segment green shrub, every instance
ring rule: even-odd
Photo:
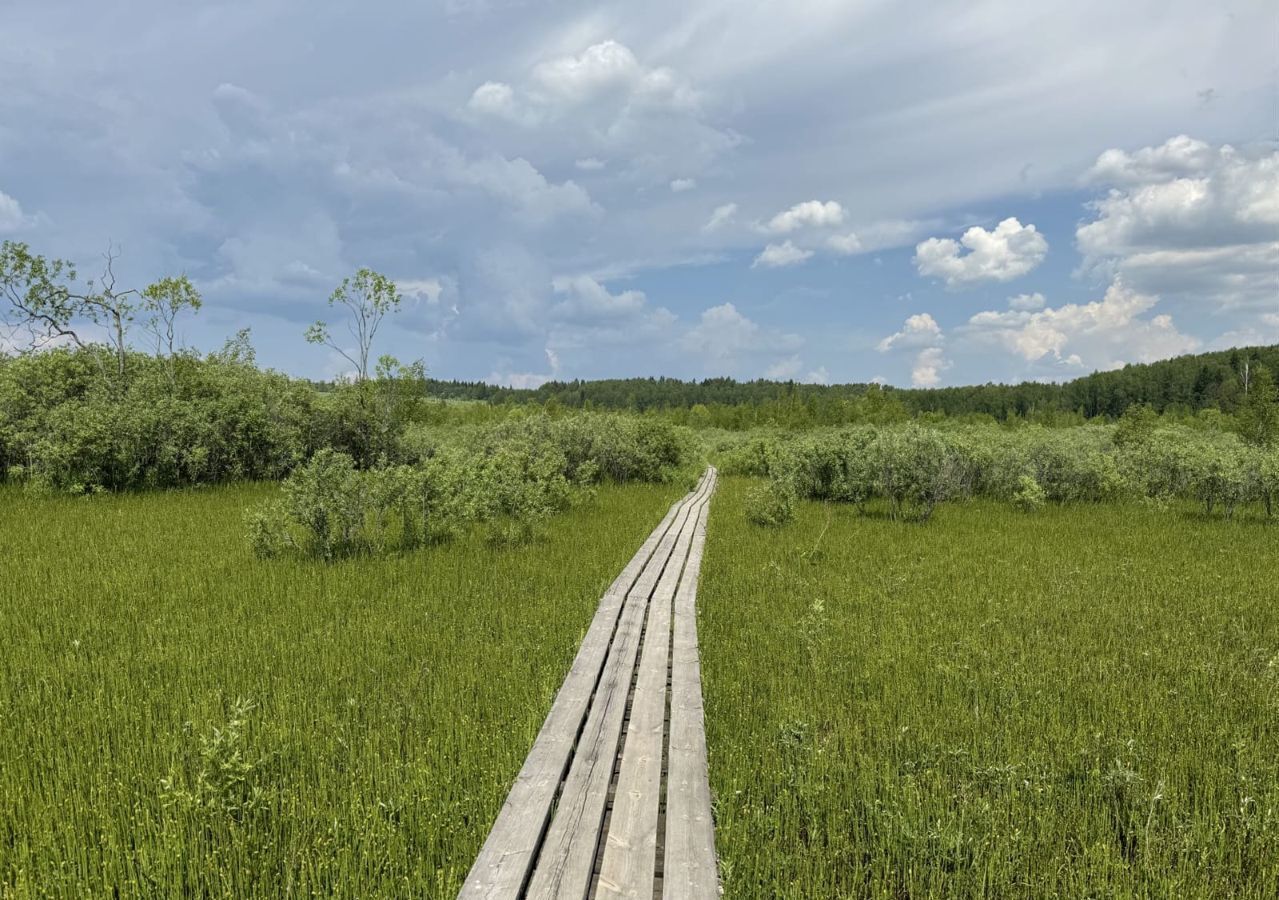
[[[794,495],[785,485],[777,481],[770,481],[768,484],[754,488],[746,496],[746,516],[749,521],[762,527],[780,527],[790,522],[794,516]]]
[[[1026,512],[1032,512],[1042,509],[1046,502],[1047,496],[1043,488],[1032,476],[1024,475],[1019,478],[1019,487],[1013,497],[1013,502],[1016,507]]]

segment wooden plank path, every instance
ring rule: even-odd
[[[707,513],[717,473],[711,466],[693,491],[675,504],[604,595],[571,668],[458,897],[471,898],[664,898],[668,900],[711,900],[719,891],[707,766],[696,630],[696,591],[705,537]]]

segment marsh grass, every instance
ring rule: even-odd
[[[34,498],[19,490],[0,490],[0,771],[0,896],[454,897],[552,701],[602,593],[681,489],[674,485],[601,486],[594,500],[554,518],[537,541],[518,547],[493,547],[479,531],[449,543],[383,558],[362,557],[330,562],[255,559],[242,530],[243,511],[273,496],[278,487],[256,486],[86,498]]]
[[[763,529],[746,521],[751,479],[724,478],[713,505],[699,597],[701,649],[718,850],[728,898],[901,897],[1275,897],[1279,888],[1279,529],[1255,516],[1230,521],[1202,516],[1190,505],[1162,511],[1135,504],[1048,505],[1033,516],[992,501],[953,504],[926,526],[861,515],[851,506],[797,502],[795,522],[783,529]]]

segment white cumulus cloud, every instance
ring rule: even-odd
[[[970,227],[958,241],[947,238],[929,238],[916,246],[915,262],[919,275],[943,278],[950,289],[981,282],[1007,282],[1030,272],[1042,262],[1048,251],[1047,241],[1032,224],[1023,226],[1016,217],[1009,217],[1000,222],[992,232],[978,226]]]
[[[684,350],[698,355],[712,366],[732,366],[740,357],[793,352],[802,344],[802,340],[796,335],[763,328],[743,314],[730,302],[704,310],[698,323],[682,336],[680,344]]]
[[[1216,148],[1183,136],[1133,154],[1113,149],[1103,153],[1091,171],[1091,180],[1113,185],[1107,194],[1091,205],[1097,217],[1076,229],[1076,243],[1084,258],[1084,268],[1120,278],[1136,289],[1193,304],[1258,311],[1273,308],[1279,297],[1279,151],[1245,153],[1227,144]]]
[[[10,233],[18,230],[26,224],[27,218],[24,214],[21,206],[17,200],[0,190],[0,233]]]
[[[789,239],[780,244],[770,243],[763,249],[752,263],[752,267],[778,268],[792,266],[802,263],[814,255],[813,251],[804,249],[797,246]]]
[[[688,191],[696,187],[696,180],[691,178],[676,178],[671,181],[669,185],[671,192],[678,193]]]
[[[844,210],[838,202],[812,200],[799,203],[774,216],[767,226],[768,231],[779,234],[790,233],[805,227],[828,227],[841,225],[844,220]]]
[[[877,351],[886,352],[900,348],[912,348],[933,346],[939,344],[943,338],[942,330],[934,318],[928,313],[919,313],[907,318],[901,330],[882,339],[877,346]]]
[[[941,381],[941,373],[950,368],[950,363],[944,356],[942,349],[938,347],[929,347],[920,351],[916,358],[912,367],[911,377],[913,386],[919,388],[930,388],[937,387]]]
[[[972,316],[962,331],[966,339],[999,346],[1029,363],[1049,363],[1054,369],[1064,366],[1080,370],[1109,369],[1131,362],[1148,362],[1196,350],[1202,342],[1178,331],[1168,314],[1146,316],[1159,302],[1157,297],[1138,292],[1117,281],[1109,287],[1101,300],[1033,310],[1019,309],[980,312]]]

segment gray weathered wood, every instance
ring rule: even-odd
[[[663,900],[705,900],[718,896],[719,887],[714,842],[714,832],[708,774],[696,622],[696,591],[705,540],[708,506],[704,504],[699,513],[694,541],[675,597],[672,666],[671,729],[667,783],[663,886]]]
[[[465,898],[517,898],[530,877],[535,852],[548,823],[555,794],[569,766],[572,751],[609,652],[610,644],[623,604],[678,519],[681,526],[687,517],[683,515],[699,493],[695,492],[676,502],[604,595],[569,672],[459,895]]]
[[[694,536],[696,522],[708,498],[704,495],[688,509],[688,522],[677,538],[676,547],[650,602],[648,621],[631,708],[597,888],[598,896],[639,897],[652,898],[655,875],[663,748],[665,729],[667,675],[671,636],[671,607]]]
[[[704,477],[690,503],[683,506],[626,597],[617,629],[605,663],[553,817],[529,884],[528,897],[549,900],[587,896],[606,804],[641,633],[649,599],[675,547],[678,532],[690,521],[691,507],[709,487]]]

